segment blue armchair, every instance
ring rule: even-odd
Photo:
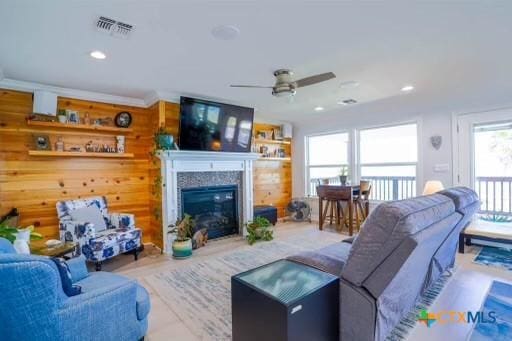
[[[133,252],[136,260],[141,246],[142,232],[140,228],[135,227],[135,220],[133,214],[121,213],[108,213],[106,198],[101,196],[82,199],[57,202],[56,206],[60,224],[60,237],[62,241],[73,241],[78,243],[77,254],[83,254],[87,260],[96,263],[96,270],[101,270],[102,261],[116,256],[122,253]],[[97,212],[98,220],[95,220],[103,225],[104,229],[100,230],[94,223],[94,215],[87,215],[81,220],[74,220],[73,215],[78,211],[92,209]]]
[[[83,255],[68,261],[73,283],[82,287],[82,293],[75,296],[69,297],[64,293],[60,276],[55,264],[49,257],[17,254],[12,246],[6,239],[0,238],[0,300],[1,304],[0,315],[0,339],[7,341],[14,340],[18,341],[31,340],[45,341],[56,340],[64,341],[71,340],[131,340],[135,341],[143,339],[148,327],[148,314],[150,310],[150,302],[148,292],[135,281],[113,273],[101,272],[88,273]]]

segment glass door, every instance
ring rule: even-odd
[[[512,223],[512,109],[462,115],[457,118],[456,135],[454,142],[454,184],[473,188],[478,194],[481,201],[480,218],[495,223]]]

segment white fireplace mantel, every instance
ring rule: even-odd
[[[247,233],[245,227],[246,223],[253,219],[253,161],[259,157],[259,154],[255,153],[221,152],[195,151],[159,151],[157,154],[161,161],[162,191],[162,202],[163,242],[164,252],[171,253],[170,245],[167,245],[167,236],[168,226],[175,223],[179,216],[178,207],[178,191],[177,174],[181,172],[207,172],[238,171],[242,172],[242,220],[239,227],[245,237]]]

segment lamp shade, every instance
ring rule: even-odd
[[[440,191],[444,189],[444,187],[441,181],[435,180],[430,180],[426,182],[423,191],[423,195],[426,195],[433,194]]]

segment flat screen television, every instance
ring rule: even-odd
[[[219,151],[226,152],[251,152],[252,131],[254,112],[254,108],[243,107],[219,103],[186,97],[181,97],[180,102],[180,117],[179,146],[181,150]]]

